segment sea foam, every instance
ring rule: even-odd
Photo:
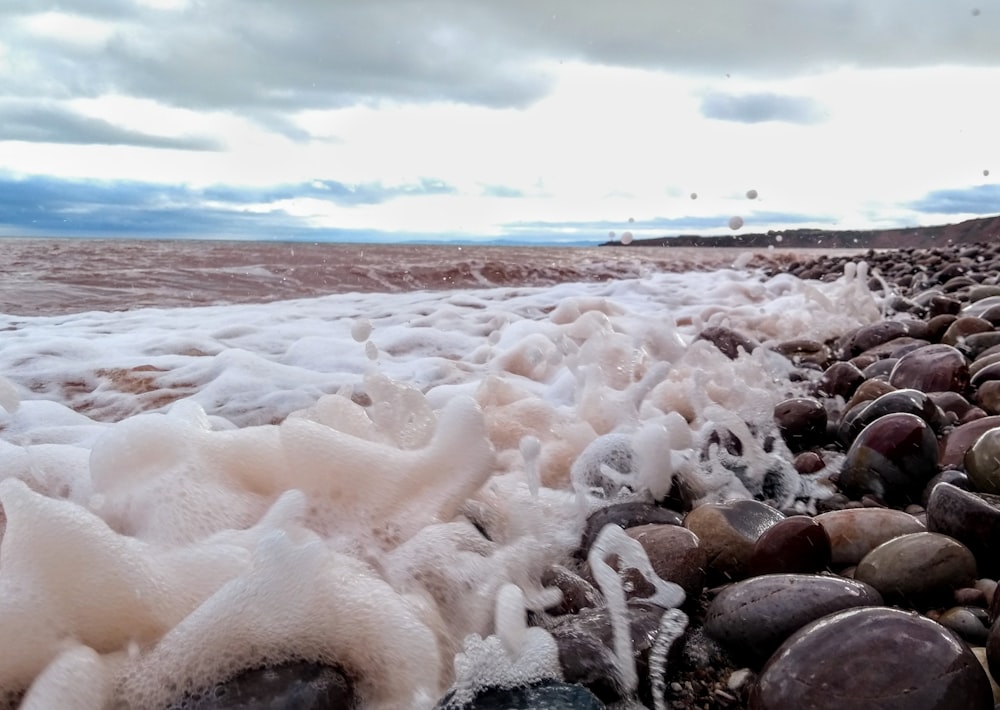
[[[548,565],[567,559],[579,542],[586,514],[613,499],[664,496],[681,476],[704,500],[756,494],[771,464],[755,437],[768,428],[773,404],[796,390],[787,361],[765,348],[730,359],[694,335],[706,325],[736,328],[764,343],[802,337],[825,340],[881,316],[861,266],[829,284],[735,270],[533,288],[343,295],[268,304],[1,318],[0,473],[0,688],[30,708],[63,705],[67,697],[79,708],[158,707],[249,667],[303,657],[343,669],[369,708],[431,707],[491,644],[504,648],[518,674],[552,673],[550,638],[522,627],[521,609],[544,610],[552,595],[538,581]],[[705,468],[697,455],[720,427],[741,439],[748,461]],[[789,485],[787,502],[815,494]],[[634,680],[622,659],[623,682],[630,688]]]

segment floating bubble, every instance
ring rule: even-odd
[[[984,169],[983,171],[983,175],[985,176],[989,176],[990,174],[990,170],[988,169]]]
[[[783,240],[783,235],[779,234],[775,236],[775,242],[777,243],[781,243]]]
[[[620,240],[623,245],[629,245],[633,240],[633,234],[629,231],[625,231],[621,236]]]
[[[371,321],[365,318],[360,318],[355,320],[351,328],[351,337],[357,342],[364,342],[369,338],[373,327]]]
[[[628,220],[629,223],[634,223],[634,221],[635,221],[633,217],[629,217]]]
[[[609,231],[608,236],[610,240],[614,240],[616,236],[616,232],[614,231]]]
[[[379,355],[378,347],[370,340],[365,344],[365,352],[368,359],[373,361],[377,359]]]
[[[979,8],[973,8],[970,13],[974,16],[979,16],[981,12]]]
[[[698,194],[696,192],[692,192],[690,195],[690,199],[695,200],[698,198]]]
[[[742,217],[738,216],[734,216],[729,219],[728,224],[729,228],[733,230],[738,230],[744,225],[744,221]]]
[[[751,190],[747,190],[746,195],[747,199],[753,200],[757,198],[758,196],[758,191],[754,189],[749,189]]]

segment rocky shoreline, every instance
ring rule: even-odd
[[[453,693],[440,701],[439,708],[625,708],[632,689],[648,708],[812,708],[873,707],[902,709],[993,708],[1000,695],[986,668],[1000,678],[1000,594],[995,594],[1000,567],[1000,387],[1000,246],[980,244],[931,249],[867,253],[868,272],[850,264],[858,257],[832,256],[768,264],[764,271],[784,271],[805,279],[833,279],[852,268],[885,296],[886,318],[829,342],[802,340],[760,344],[746,334],[720,327],[706,329],[699,336],[733,359],[766,347],[788,359],[795,369],[788,398],[775,407],[772,431],[741,431],[720,426],[702,447],[701,459],[720,462],[756,493],[756,499],[694,505],[699,493],[681,478],[665,499],[654,503],[626,498],[631,459],[628,449],[603,446],[591,466],[610,503],[591,515],[576,558],[548,570],[542,584],[562,590],[560,604],[527,619],[548,632],[558,646],[563,679],[535,678],[515,688],[487,687],[460,702]],[[182,704],[197,708],[278,707],[292,700],[307,708],[354,707],[351,678],[337,670],[294,663],[240,675]],[[623,678],[624,659],[615,656],[616,614],[594,566],[615,565],[622,578],[636,679],[631,689]],[[748,436],[786,464],[749,481]],[[644,549],[652,570],[640,570],[620,539],[612,555],[601,541],[610,524]],[[684,600],[676,609],[649,601],[665,590],[655,577],[670,581],[669,592]]]

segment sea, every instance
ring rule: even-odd
[[[560,672],[545,634],[528,634],[525,615],[553,603],[540,577],[578,548],[586,515],[612,500],[661,498],[682,480],[705,501],[753,496],[753,481],[787,452],[758,443],[773,430],[773,405],[807,387],[786,359],[765,347],[731,360],[697,335],[710,326],[736,329],[767,345],[802,338],[825,341],[883,316],[882,294],[868,290],[866,265],[858,260],[830,279],[804,282],[782,269],[808,252],[706,249],[307,244],[262,242],[1,239],[0,252],[0,708],[159,708],[248,668],[300,657],[344,668],[366,709],[431,708],[450,689],[470,693],[477,683],[521,681]],[[706,440],[720,426],[743,438],[745,474],[704,458]],[[807,511],[822,493],[821,473],[790,491],[784,504]],[[631,451],[628,486],[606,471],[609,450]]]

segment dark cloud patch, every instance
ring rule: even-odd
[[[0,103],[0,141],[5,140],[68,144],[101,145],[127,145],[141,147],[202,151],[221,150],[222,146],[215,140],[204,137],[182,137],[160,136],[127,129],[97,118],[80,115],[54,105],[29,105],[19,103]]]
[[[983,184],[972,187],[961,189],[950,189],[936,190],[915,201],[911,202],[908,206],[917,211],[930,214],[959,214],[992,215],[1000,212],[1000,184]]]
[[[718,93],[711,93],[702,98],[700,109],[703,116],[713,119],[744,123],[757,123],[774,121],[798,124],[812,124],[821,122],[826,119],[827,113],[821,104],[808,97],[792,96],[769,93],[756,93],[739,95]]]
[[[415,102],[444,101],[500,107],[525,107],[548,93],[552,81],[540,61],[581,61],[715,76],[770,77],[795,75],[837,66],[887,67],[996,64],[996,37],[1000,35],[1000,12],[985,11],[975,17],[962,4],[903,0],[842,0],[833,4],[775,0],[765,7],[740,0],[688,3],[641,0],[630,3],[541,0],[529,3],[456,0],[367,0],[363,2],[317,2],[310,0],[218,0],[189,3],[183,10],[156,10],[123,0],[68,0],[43,6],[116,24],[99,49],[26,32],[18,20],[40,10],[39,2],[8,0],[0,4],[0,38],[13,71],[0,72],[0,93],[28,98],[90,96],[116,92],[191,108],[227,110],[258,118],[300,110],[389,101]]]
[[[223,186],[195,189],[179,185],[164,185],[126,181],[81,181],[34,176],[25,178],[0,177],[0,226],[6,234],[174,236],[242,235],[246,238],[269,238],[271,234],[314,233],[314,227],[276,207],[266,211],[245,209],[251,205],[264,205],[298,197],[312,197],[347,206],[376,203],[414,195],[436,194],[453,189],[445,183],[429,179],[410,185],[381,187],[377,184],[351,186],[333,181],[315,181],[311,183],[260,188]]]

